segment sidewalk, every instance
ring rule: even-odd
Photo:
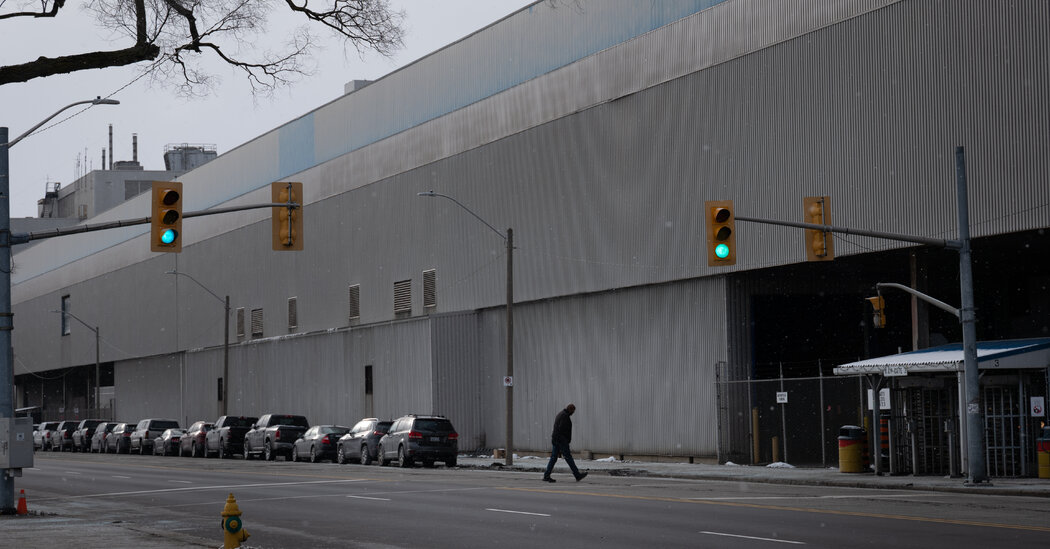
[[[842,473],[836,468],[797,468],[784,464],[772,466],[752,466],[620,461],[607,458],[590,460],[576,459],[577,466],[582,471],[589,471],[591,475],[638,476],[724,481],[880,489],[924,490],[1014,496],[1050,497],[1050,479],[1026,478],[999,478],[974,486],[967,485],[967,478],[952,478],[941,476],[890,476],[886,474],[878,477],[872,473]],[[542,475],[548,458],[516,455],[511,470],[532,472]],[[464,467],[485,468],[507,470],[502,459],[460,456],[457,464]],[[564,460],[559,459],[553,474],[572,477]]]
[[[876,476],[872,473],[862,474],[840,473],[837,468],[797,468],[782,464],[776,467],[623,461],[607,458],[590,460],[576,459],[579,469],[590,473],[588,480],[609,476],[635,476],[720,481],[903,490],[923,490],[1011,496],[1050,497],[1050,479],[1024,478],[1002,478],[976,486],[967,486],[965,478],[949,478],[938,476]],[[31,516],[26,517],[0,516],[0,534],[5,546],[26,548],[45,547],[80,547],[89,539],[92,547],[135,548],[220,547],[222,543],[217,528],[215,540],[207,540],[170,531],[145,528],[133,524],[100,520],[76,513],[67,513],[67,509],[36,506],[30,503]],[[459,456],[458,467],[480,470],[513,471],[542,475],[548,458],[531,456],[515,456],[513,467],[504,467],[504,460],[491,457]],[[554,473],[556,480],[571,480],[571,474],[563,460],[559,460]]]

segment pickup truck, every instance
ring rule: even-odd
[[[212,429],[205,434],[205,457],[212,457],[216,456],[221,459],[228,458],[235,454],[243,453],[244,436],[252,427],[258,418],[246,416],[221,416],[216,421]]]
[[[244,456],[246,460],[252,459],[257,455],[268,461],[272,461],[280,454],[290,460],[293,448],[293,443],[309,429],[309,424],[305,416],[282,414],[264,414],[246,434],[244,442]]]

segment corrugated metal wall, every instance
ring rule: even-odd
[[[16,374],[94,362],[91,334],[75,327],[68,340],[58,335],[60,298],[70,294],[76,315],[102,327],[104,361],[118,361],[118,373],[139,357],[213,347],[221,343],[221,304],[188,280],[163,273],[177,267],[245,310],[264,309],[264,337],[288,335],[287,298],[297,297],[301,336],[239,346],[239,354],[260,370],[248,386],[264,399],[248,403],[253,409],[303,404],[277,392],[319,379],[338,387],[362,382],[364,361],[375,360],[376,376],[412,375],[406,394],[376,382],[376,414],[404,414],[407,403],[463,419],[465,434],[493,447],[502,435],[502,398],[485,385],[503,372],[499,308],[504,299],[504,241],[451,201],[415,196],[427,188],[449,194],[498,228],[514,228],[517,328],[516,360],[519,445],[543,448],[553,413],[571,399],[581,406],[578,423],[584,447],[622,452],[714,454],[713,364],[747,342],[745,335],[724,335],[726,322],[739,326],[740,296],[732,296],[728,317],[720,274],[802,262],[802,238],[792,229],[738,223],[738,265],[715,271],[703,260],[701,203],[707,199],[734,199],[740,215],[798,220],[804,195],[830,194],[835,224],[933,236],[955,236],[953,148],[962,143],[969,151],[973,234],[979,236],[1050,227],[1046,203],[1050,138],[1042,128],[1050,86],[1043,60],[1050,44],[1048,7],[1042,2],[872,2],[801,2],[793,13],[780,2],[727,2],[375,144],[295,174],[307,186],[306,251],[276,254],[269,250],[269,211],[216,216],[187,223],[184,253],[155,257],[144,239],[122,229],[97,241],[90,235],[54,239],[16,255]],[[234,188],[258,188],[284,162],[306,166],[282,146],[274,132],[187,175],[200,188],[220,181]],[[677,391],[656,407],[669,424],[668,432],[628,437],[609,430],[611,421],[644,426],[635,408],[663,390]],[[481,310],[476,329],[469,315],[441,321],[404,321],[393,314],[393,282],[412,279],[413,317]],[[347,330],[347,285],[360,284],[363,331]],[[841,257],[900,245],[854,237],[835,243]],[[421,306],[421,272],[436,269],[438,306],[431,312]],[[481,396],[482,413],[455,400],[449,388]],[[316,420],[336,416],[328,403],[302,405]],[[335,145],[346,136],[314,133],[314,147]],[[234,203],[269,202],[268,190],[241,195]],[[691,401],[683,391],[705,383],[708,394]],[[283,130],[297,135],[309,125],[306,117]],[[682,303],[711,303],[715,309],[681,310]],[[721,335],[685,338],[683,327]],[[177,321],[156,313],[158,305],[177,310]],[[96,253],[76,262],[78,244]],[[647,71],[638,60],[666,58]],[[214,383],[214,359],[202,371]],[[457,353],[470,365],[458,370]],[[121,212],[144,206],[133,200]],[[679,348],[665,342],[680,334]]]

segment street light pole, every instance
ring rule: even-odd
[[[441,197],[450,200],[469,213],[505,240],[507,261],[506,266],[506,377],[504,381],[506,388],[506,446],[505,465],[510,467],[513,463],[513,379],[514,373],[513,364],[513,230],[509,228],[503,233],[453,197],[432,191],[418,192],[416,196],[431,197]]]
[[[164,274],[180,275],[188,278],[218,300],[224,305],[224,332],[223,355],[222,398],[222,402],[220,408],[220,416],[228,415],[229,375],[229,343],[230,301],[229,294],[222,299],[214,292],[186,272],[174,271],[168,271]]]
[[[95,99],[75,102],[62,108],[13,140],[8,140],[9,132],[7,126],[0,126],[0,418],[14,418],[13,393],[14,389],[13,352],[11,337],[13,326],[13,315],[11,305],[11,252],[12,236],[10,228],[10,192],[9,169],[9,149],[44,124],[68,108],[81,104],[119,104],[119,101],[97,97]],[[16,513],[14,493],[14,469],[5,469],[0,472],[0,514],[12,514]]]
[[[100,331],[98,326],[93,327],[69,311],[57,310],[53,310],[49,312],[60,314],[71,317],[79,322],[87,328],[95,333],[95,385],[94,408],[97,411],[101,409],[100,402]]]

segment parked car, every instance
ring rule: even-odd
[[[72,440],[72,450],[76,452],[88,452],[90,449],[91,440],[98,425],[102,424],[106,420],[98,419],[85,419],[80,421],[73,433]]]
[[[130,453],[130,438],[132,433],[135,429],[137,423],[118,423],[105,439],[104,453],[112,452],[117,454],[124,453]]]
[[[60,451],[72,450],[73,439],[72,438],[74,430],[77,429],[78,421],[66,421],[60,422],[52,435],[52,440],[51,451]]]
[[[355,459],[364,465],[370,465],[376,458],[379,441],[388,431],[393,421],[382,421],[377,418],[364,418],[355,424],[348,433],[340,438],[337,443],[337,462],[343,464]]]
[[[142,455],[152,451],[154,439],[160,435],[165,430],[171,428],[180,428],[178,421],[171,419],[150,418],[141,420],[136,426],[130,437],[129,453],[136,452]]]
[[[294,441],[302,435],[309,428],[309,424],[305,416],[284,414],[264,414],[245,435],[244,446],[245,459],[252,459],[256,454],[268,461],[272,461],[279,455],[283,455],[290,459]]]
[[[184,436],[184,431],[180,428],[167,428],[160,435],[153,440],[152,446],[154,455],[161,455],[165,456],[172,455],[176,455],[178,451],[181,438]]]
[[[257,420],[257,417],[241,416],[221,416],[216,420],[212,429],[206,433],[205,442],[205,453],[207,457],[217,456],[221,459],[237,454],[243,453],[244,436],[252,427]]]
[[[395,458],[401,467],[410,467],[417,459],[427,467],[432,467],[436,461],[444,461],[447,467],[455,467],[458,450],[458,434],[445,416],[410,414],[395,420],[388,433],[380,439],[377,459],[380,465],[385,465]]]
[[[186,431],[180,442],[178,453],[179,456],[187,455],[191,457],[204,457],[205,453],[204,449],[205,445],[207,432],[211,430],[213,426],[212,422],[201,421],[197,421],[190,426]]]
[[[336,448],[339,438],[348,433],[351,428],[335,425],[318,425],[310,428],[293,443],[291,454],[292,461],[298,461],[305,458],[314,463],[326,459],[335,461],[336,453]]]
[[[105,451],[105,440],[114,427],[120,423],[117,422],[104,422],[97,427],[91,439],[89,451],[101,453]]]
[[[56,421],[42,422],[34,435],[34,447],[43,450],[49,450],[51,447],[51,440],[54,432],[57,428],[60,422]]]

